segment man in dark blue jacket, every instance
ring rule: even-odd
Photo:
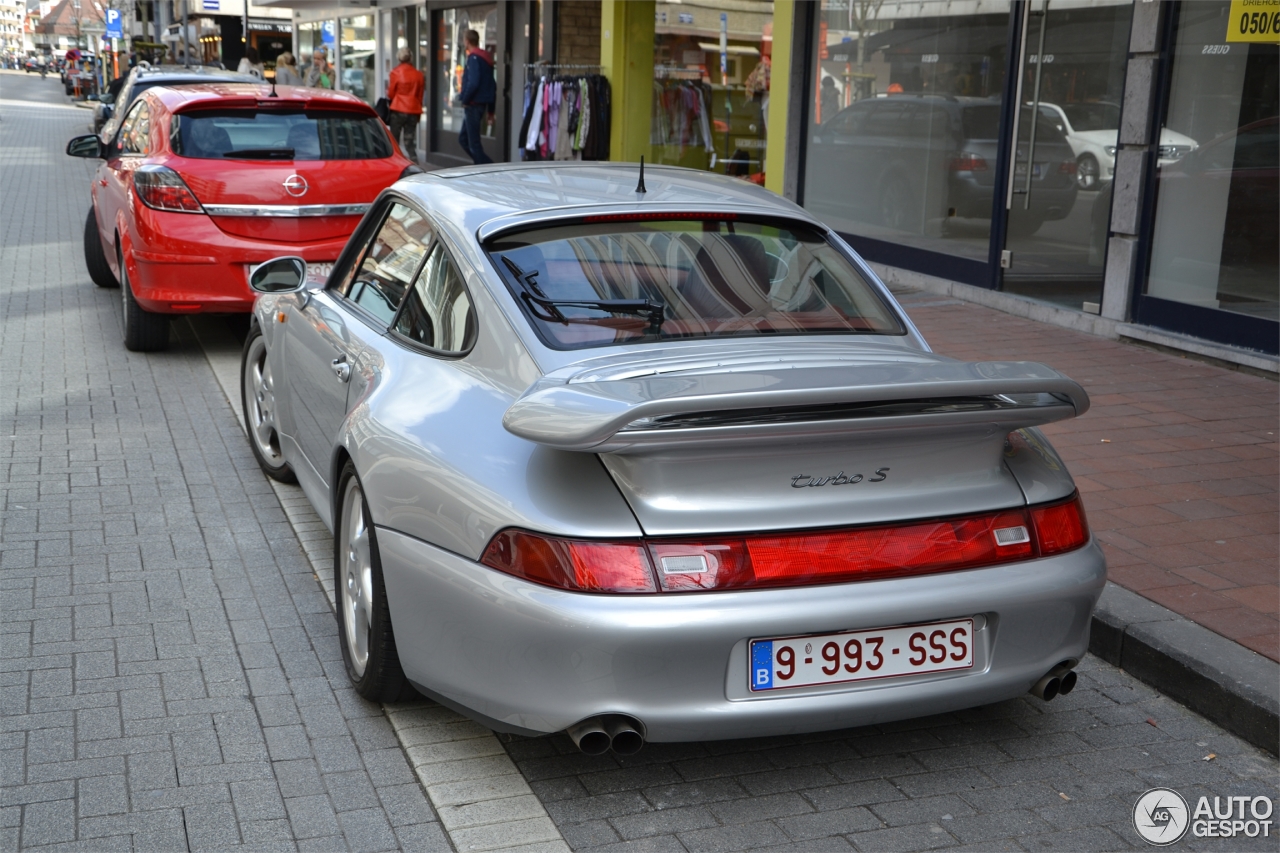
[[[485,153],[481,141],[481,129],[489,114],[494,111],[496,99],[496,83],[493,70],[494,60],[490,54],[479,47],[480,38],[477,31],[469,30],[465,33],[466,53],[467,57],[462,78],[460,100],[464,108],[464,121],[459,137],[460,146],[471,156],[475,164],[492,163],[491,158]]]

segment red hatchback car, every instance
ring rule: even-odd
[[[104,143],[96,136],[75,137],[66,147],[69,155],[103,159],[92,183],[92,206],[84,227],[85,258],[93,281],[104,288],[121,285],[124,314],[124,344],[131,351],[153,351],[167,347],[170,315],[209,312],[250,312],[255,296],[246,283],[251,267],[285,253],[306,259],[311,277],[322,278],[379,192],[403,176],[420,170],[400,153],[372,108],[352,95],[324,90],[251,84],[215,84],[149,89],[131,106],[114,138]]]

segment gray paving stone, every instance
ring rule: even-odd
[[[678,837],[690,853],[727,853],[776,845],[788,842],[790,840],[774,823],[762,822],[719,827],[682,833]]]
[[[399,842],[382,809],[377,808],[343,811],[338,814],[339,824],[351,850],[357,853],[372,853],[398,849]]]
[[[711,827],[719,825],[717,818],[705,805],[673,809],[668,809],[612,818],[611,823],[621,838],[628,840],[642,837],[672,834]],[[578,843],[570,841],[576,848]],[[593,843],[597,844],[606,842],[598,841]]]
[[[32,803],[25,806],[24,811],[21,838],[21,846],[30,847],[74,840],[76,832],[76,806],[74,800],[67,799]]]

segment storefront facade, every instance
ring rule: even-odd
[[[495,62],[499,101],[481,136],[493,160],[578,159],[585,151],[555,153],[529,124],[539,78],[577,81],[599,71],[611,86],[607,159],[678,165],[741,177],[787,196],[826,221],[871,261],[905,271],[1015,296],[1099,322],[1130,324],[1274,356],[1280,338],[1277,189],[1277,88],[1280,0],[781,0],[528,0],[467,4],[452,0],[430,0],[410,6],[295,11],[300,54],[311,44],[341,51],[341,85],[371,101],[382,93],[397,48],[411,45],[427,80],[420,147],[429,166],[469,164],[458,142],[464,31],[475,28]]]

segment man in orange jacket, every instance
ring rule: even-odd
[[[417,127],[423,111],[424,75],[412,65],[412,52],[407,48],[401,48],[397,55],[399,63],[390,75],[387,93],[390,117],[389,124],[392,137],[400,144],[406,157],[417,165],[416,138]]]

